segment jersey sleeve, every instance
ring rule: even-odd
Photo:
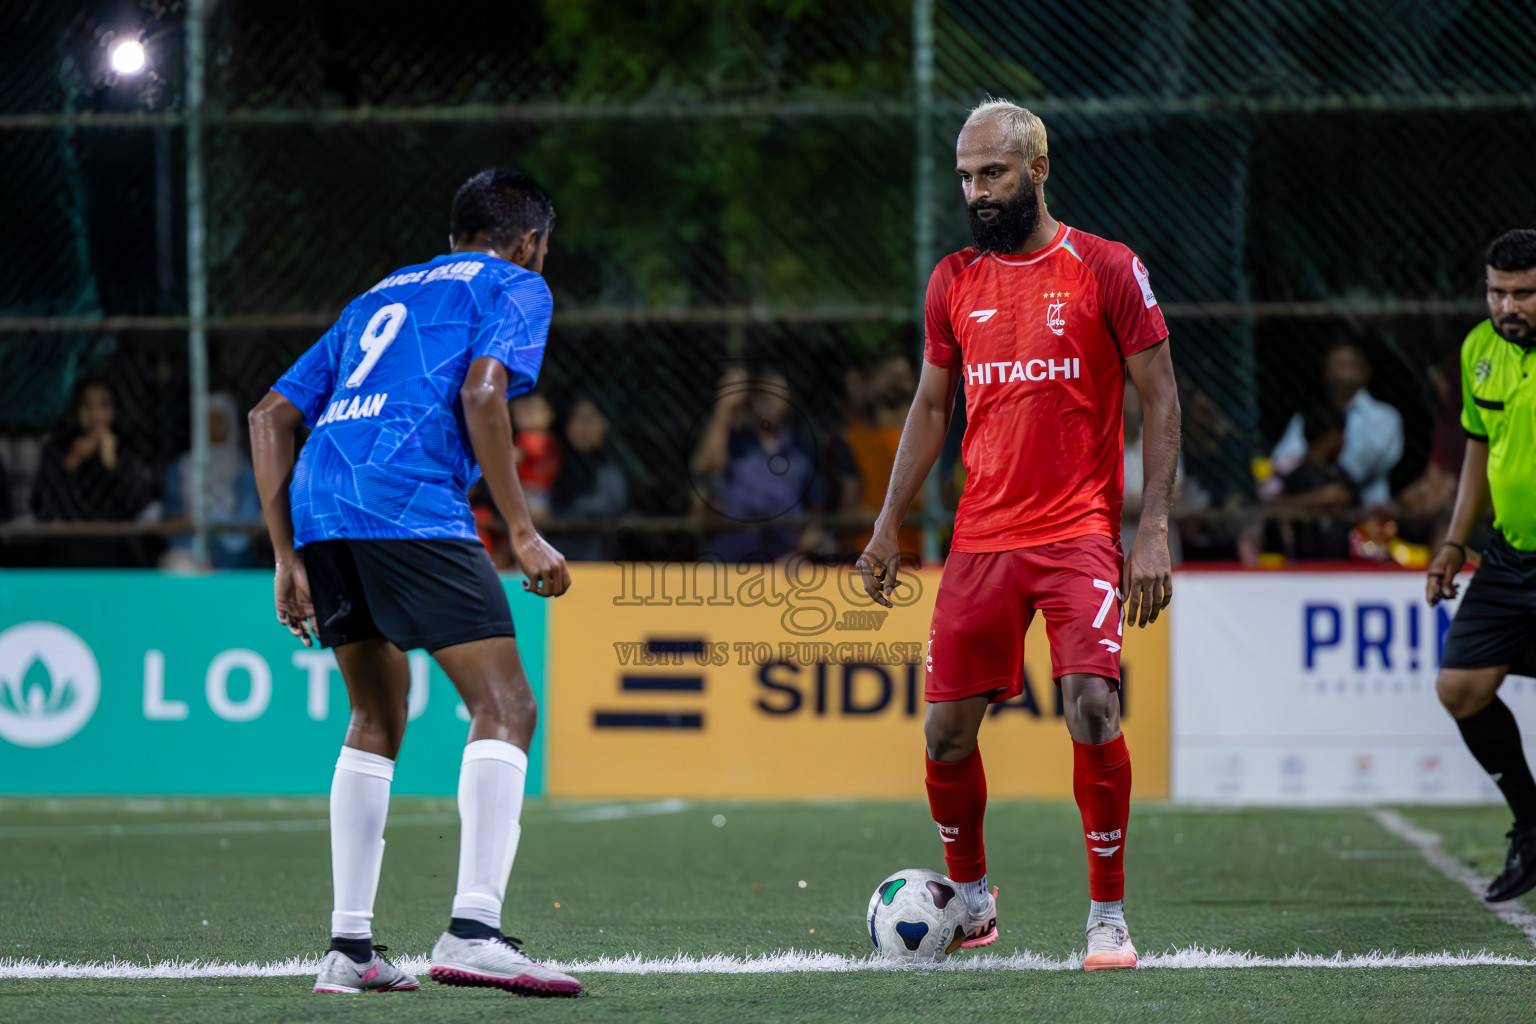
[[[532,273],[515,275],[491,293],[489,302],[476,325],[470,347],[471,360],[486,357],[495,358],[507,368],[509,381],[507,399],[531,391],[540,371],[552,315],[552,297],[542,276]]]
[[[947,299],[948,289],[961,268],[963,260],[960,252],[946,257],[937,264],[930,278],[925,301],[925,333],[924,360],[932,365],[948,367],[961,362],[961,351],[950,320]]]
[[[1476,404],[1473,389],[1473,383],[1475,376],[1475,360],[1477,350],[1469,338],[1463,344],[1461,351],[1462,408],[1461,423],[1466,434],[1473,439],[1486,442],[1488,438],[1488,432],[1479,408]]]
[[[345,322],[348,314],[345,310],[342,315],[311,348],[306,351],[272,387],[296,406],[301,412],[307,425],[313,428],[335,388],[341,350],[345,342]]]
[[[1147,268],[1130,249],[1122,245],[1113,244],[1095,248],[1091,265],[1098,281],[1100,306],[1111,331],[1118,342],[1123,356],[1127,357],[1150,348],[1169,337],[1166,323],[1152,288]]]

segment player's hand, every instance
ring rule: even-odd
[[[894,534],[876,533],[855,563],[860,571],[865,592],[877,603],[887,608],[894,607],[889,597],[899,583],[900,555],[898,539]]]
[[[1122,580],[1126,626],[1134,625],[1143,628],[1156,620],[1160,612],[1170,604],[1172,597],[1171,562],[1166,538],[1155,538],[1150,531],[1139,531],[1125,563]]]
[[[1455,599],[1459,590],[1459,585],[1454,579],[1465,564],[1465,555],[1460,547],[1448,543],[1441,546],[1427,568],[1426,591],[1426,601],[1433,606],[1444,600]]]
[[[317,634],[313,622],[314,610],[307,579],[307,574],[301,559],[296,555],[288,560],[280,560],[277,564],[274,579],[274,594],[277,620],[308,647],[313,647],[312,630]]]
[[[520,568],[527,578],[523,584],[524,590],[546,597],[556,597],[566,592],[571,587],[571,579],[565,558],[536,532],[532,532],[522,539],[513,541],[513,554]]]

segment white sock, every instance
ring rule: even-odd
[[[458,791],[458,803],[461,820],[461,844],[457,888],[451,916],[476,920],[499,930],[501,923],[501,909],[520,834],[519,818],[523,801],[528,759],[526,752],[505,741],[487,739],[470,742],[464,752]]]
[[[968,908],[972,914],[980,914],[986,911],[989,905],[990,889],[985,873],[980,880],[957,883],[965,897]]]
[[[1124,929],[1126,925],[1123,909],[1123,900],[1100,902],[1091,900],[1087,927],[1092,928],[1094,924],[1102,922],[1117,926]]]
[[[371,922],[385,844],[383,836],[387,815],[394,760],[343,745],[336,767],[330,794],[330,824],[334,896],[331,934],[336,937],[362,939],[371,937]]]

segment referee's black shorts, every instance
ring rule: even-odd
[[[446,539],[402,540],[327,540],[306,544],[300,549],[309,583],[320,644],[326,648],[383,637],[402,650],[424,648],[429,651],[494,636],[515,635],[506,593],[485,550],[478,541]]]
[[[1447,633],[1441,659],[1443,669],[1476,669],[1507,665],[1515,675],[1536,676],[1536,553],[1520,551],[1510,544],[1496,529]]]

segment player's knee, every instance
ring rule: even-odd
[[[1439,700],[1453,718],[1462,719],[1477,713],[1492,700],[1492,692],[1482,680],[1468,674],[1449,670],[1441,670],[1436,679],[1436,689]]]
[[[530,736],[536,727],[538,718],[538,704],[529,687],[520,687],[515,690],[497,694],[469,708],[472,718],[479,722],[500,727],[513,732],[527,732]]]
[[[403,703],[398,707],[354,707],[351,716],[351,728],[358,733],[369,737],[386,747],[397,750],[403,741],[407,723],[407,708]]]
[[[1096,686],[1087,686],[1072,700],[1065,702],[1065,710],[1068,720],[1069,731],[1078,737],[1086,737],[1079,742],[1100,743],[1112,739],[1119,729],[1119,701],[1117,691],[1102,683]]]
[[[514,712],[518,721],[531,735],[536,729],[539,716],[539,707],[531,692],[524,692],[514,704]]]
[[[932,760],[942,762],[952,762],[964,759],[976,747],[976,730],[967,728],[964,722],[939,715],[930,715],[925,723],[924,730],[928,756]]]

